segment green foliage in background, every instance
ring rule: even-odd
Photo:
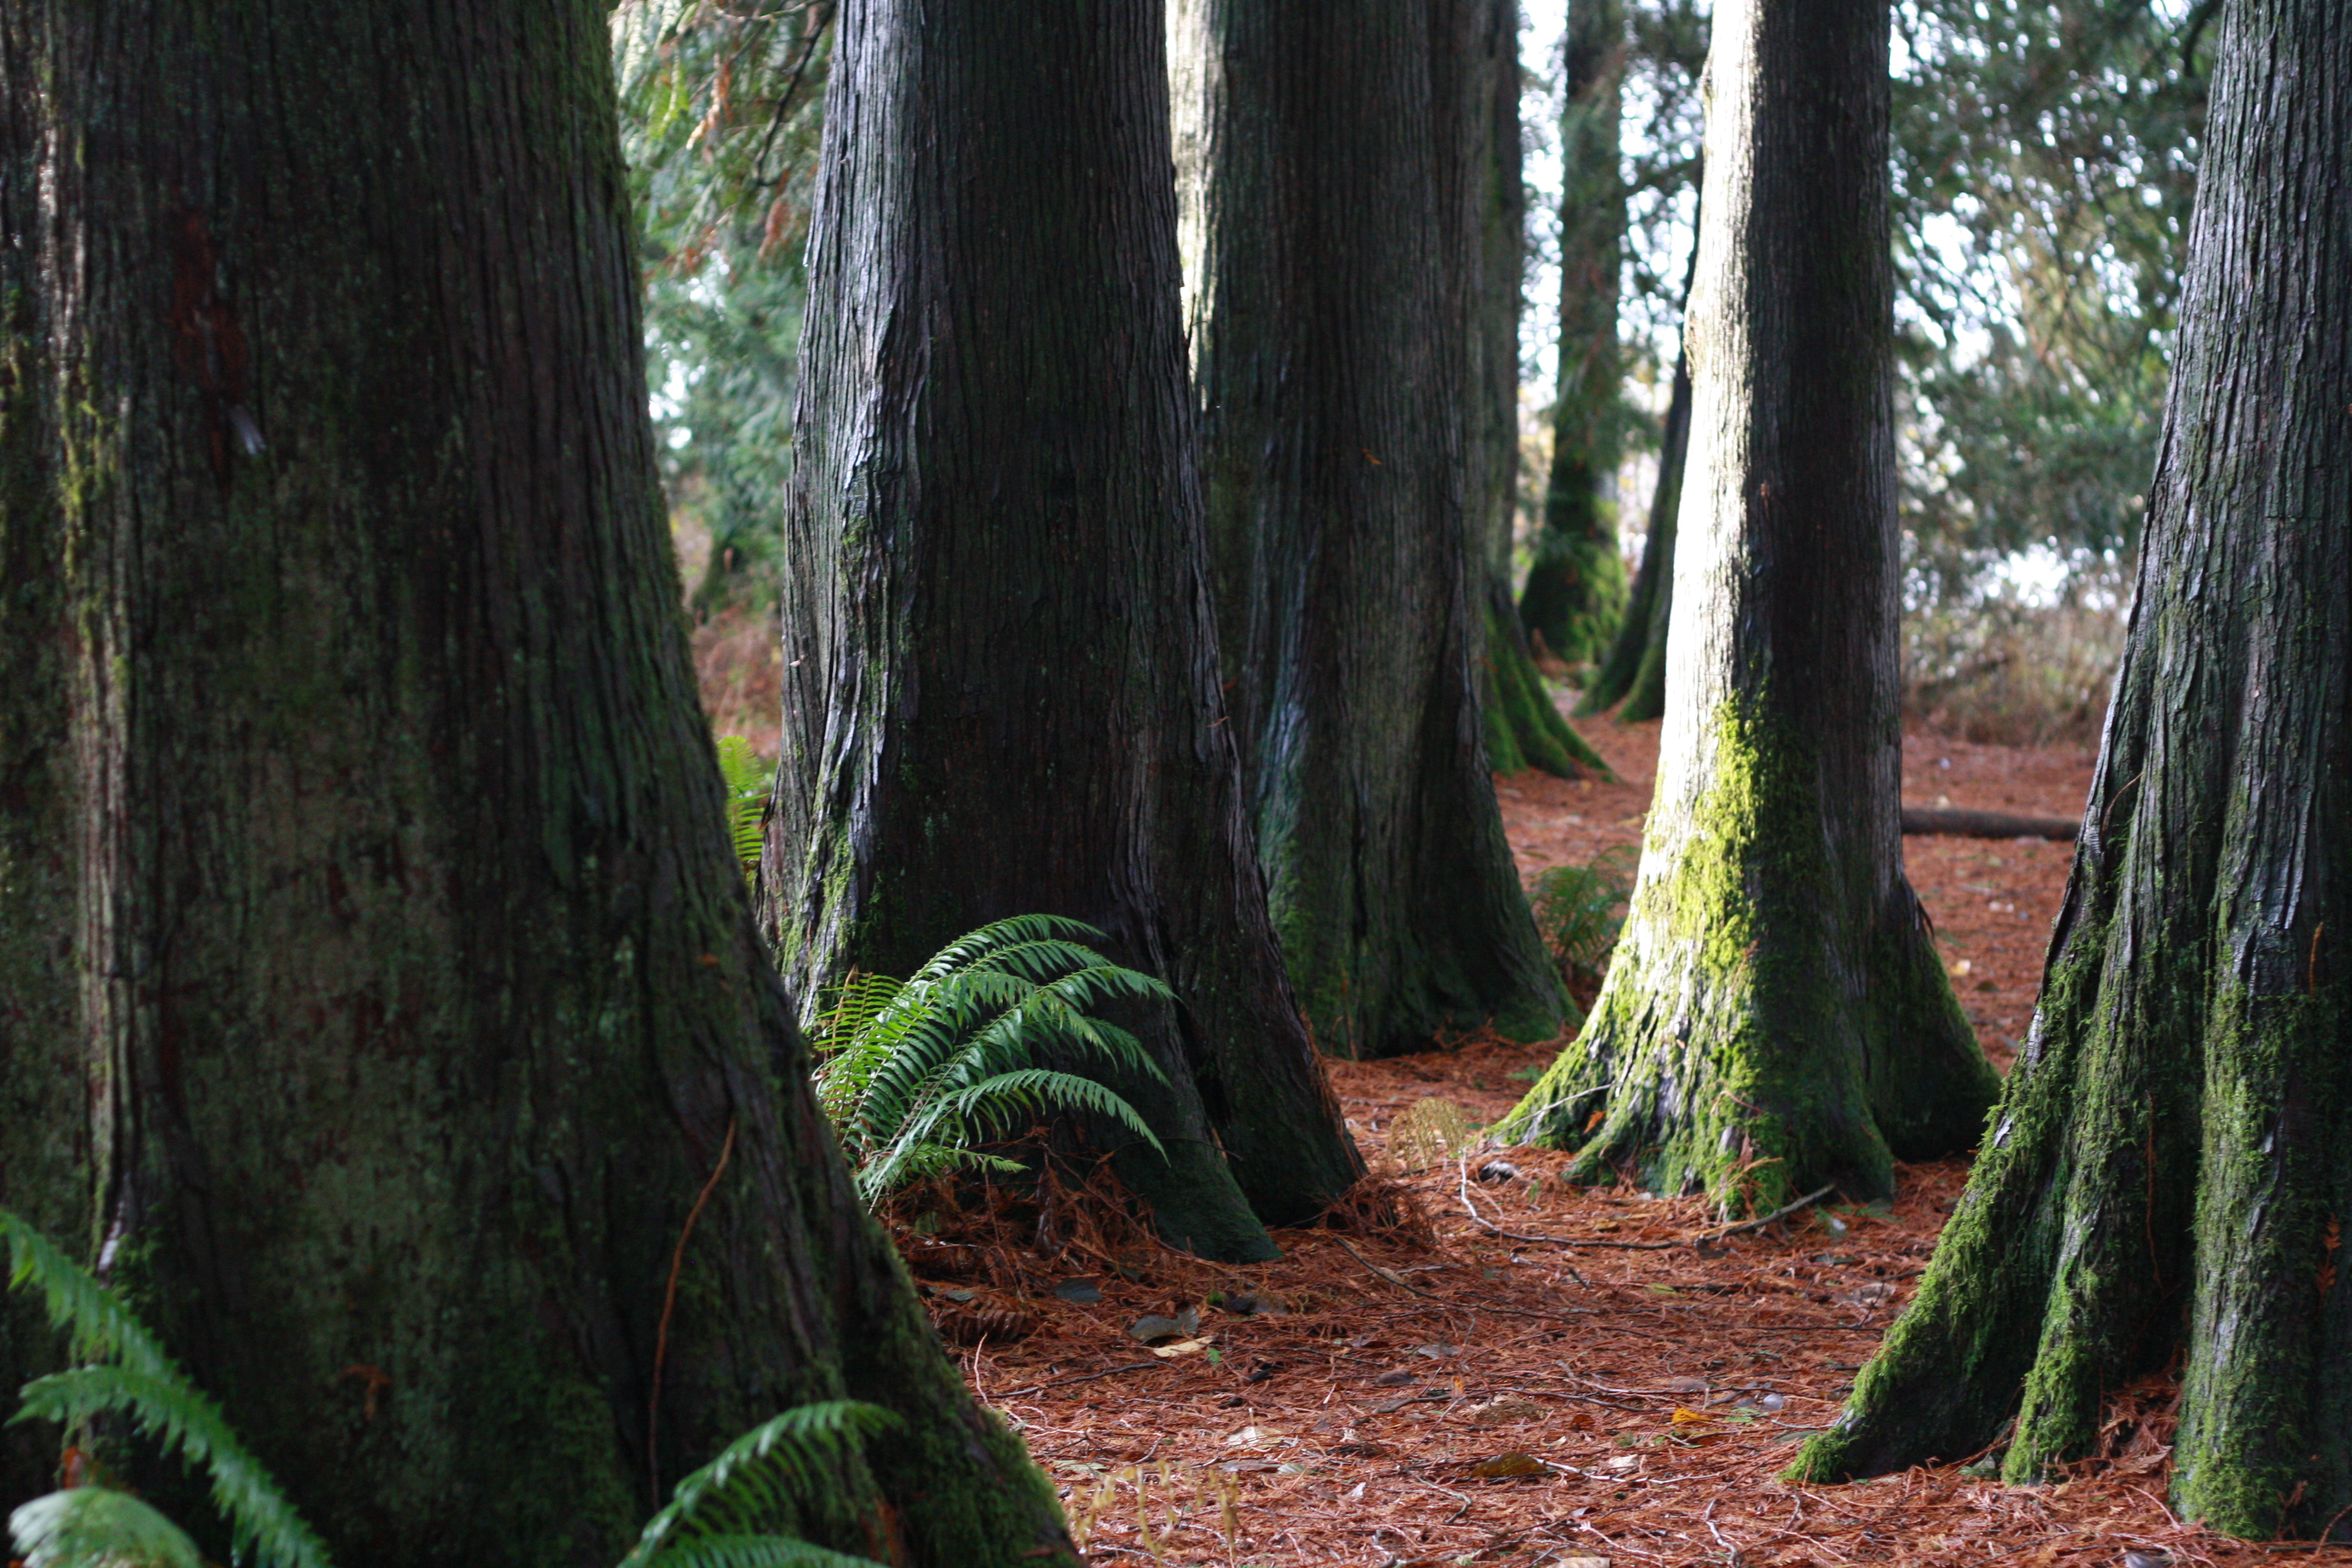
[[[980,1145],[1016,1131],[1019,1121],[1055,1110],[1088,1112],[1125,1127],[1156,1150],[1162,1146],[1131,1105],[1093,1079],[1038,1065],[1046,1053],[1096,1059],[1108,1068],[1164,1081],[1164,1075],[1130,1032],[1091,1015],[1099,1005],[1120,1000],[1165,1003],[1172,994],[1156,978],[1114,965],[1081,943],[1103,934],[1080,921],[1033,914],[995,922],[952,942],[907,981],[855,973],[837,989],[817,1031],[819,1097],[841,1137],[863,1199],[873,1207],[912,1181],[966,1166],[1020,1171],[1018,1163],[986,1152]]]
[[[621,0],[611,16],[623,145],[637,208],[645,270],[647,375],[666,489],[674,512],[698,522],[710,538],[709,562],[692,599],[706,613],[729,603],[774,599],[805,281],[802,260],[814,191],[835,6],[824,2],[723,5],[705,0]]]
[[[1893,183],[1897,254],[1899,468],[1909,610],[1963,605],[2003,588],[1994,570],[2013,552],[2039,546],[2052,575],[2102,573],[2137,541],[2164,393],[2212,47],[2210,0],[1896,0],[1894,9]],[[1677,337],[1702,128],[1697,89],[1706,48],[1706,9],[1691,0],[1631,0],[1626,37],[1627,258],[1622,311],[1632,374],[1664,389]]]
[[[1556,866],[1537,875],[1529,898],[1538,931],[1571,994],[1587,1005],[1598,991],[1620,931],[1639,861],[1639,850],[1632,846],[1613,846],[1601,851],[1588,864]]]

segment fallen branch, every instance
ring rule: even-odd
[[[1950,836],[1991,838],[2028,837],[2072,843],[2076,838],[2082,826],[2079,818],[2013,814],[1968,809],[1906,806],[1901,809],[1901,832],[1907,836]]]

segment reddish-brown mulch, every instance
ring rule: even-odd
[[[1346,1226],[1282,1232],[1283,1258],[1262,1266],[1222,1267],[1164,1250],[1097,1211],[1011,1204],[904,1241],[976,1392],[1016,1426],[1057,1484],[1090,1563],[1288,1568],[1307,1564],[1526,1564],[2067,1563],[2254,1561],[2265,1552],[2178,1522],[2164,1507],[2171,1389],[2154,1382],[2117,1394],[2104,1452],[2058,1485],[2013,1489],[1947,1465],[1845,1487],[1794,1486],[1779,1479],[1806,1433],[1821,1428],[1911,1289],[1965,1176],[1964,1161],[1906,1168],[1891,1206],[1810,1208],[1759,1229],[1721,1237],[1701,1202],[1559,1184],[1563,1154],[1520,1149],[1432,1152],[1428,1137],[1396,1141],[1419,1151],[1402,1170],[1389,1151],[1397,1119],[1424,1101],[1452,1101],[1458,1118],[1417,1111],[1409,1126],[1490,1122],[1554,1052],[1480,1037],[1409,1058],[1332,1065],[1333,1086],[1377,1175]],[[1910,868],[1989,1049],[2021,1034],[2066,867],[2065,846],[1908,839]],[[1512,841],[1527,873],[1638,837],[1656,727],[1581,724],[1628,782],[1574,784],[1530,774],[1498,781]],[[2021,753],[1916,736],[1906,746],[1915,801],[2054,812],[2078,810],[2090,759],[2080,752]],[[1139,1318],[1192,1310],[1199,1321],[1162,1356],[1128,1334]]]

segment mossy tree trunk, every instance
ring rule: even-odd
[[[78,1214],[56,1226],[129,1293],[350,1565],[611,1563],[668,1484],[745,1427],[804,1399],[851,1395],[894,1408],[904,1423],[800,1522],[835,1547],[940,1566],[1074,1560],[1049,1489],[944,1358],[888,1242],[862,1213],[806,1082],[807,1057],[759,940],[724,830],[717,761],[695,700],[646,413],[635,264],[600,3],[509,0],[457,9],[415,3],[59,5],[0,5],[0,126],[39,149],[31,202],[16,159],[0,164],[11,307],[5,319],[5,554],[7,657],[42,697],[8,713],[2,931],[42,931],[37,956],[57,963],[55,874],[16,879],[17,848],[69,816],[75,1115],[40,1105],[52,1163],[87,1139]],[[30,1052],[54,1056],[54,1011],[0,1028],[13,1092]],[[0,1135],[5,1192],[53,1187],[15,1125]],[[9,1001],[51,985],[11,942]]]
[[[1462,5],[1401,0],[1347,5],[1267,0],[1191,0],[1179,16],[1190,314],[1204,429],[1208,509],[1224,674],[1281,949],[1322,1049],[1362,1058],[1425,1047],[1438,1031],[1492,1024],[1513,1037],[1541,1038],[1555,1031],[1568,1002],[1538,939],[1499,823],[1472,667],[1477,645],[1465,461],[1467,284],[1476,240],[1465,163],[1472,110],[1460,56],[1474,30]]]
[[[1461,81],[1470,207],[1465,216],[1475,243],[1467,271],[1470,365],[1466,385],[1468,579],[1479,613],[1478,686],[1490,764],[1497,773],[1536,769],[1566,778],[1608,774],[1606,764],[1564,719],[1546,689],[1511,596],[1513,531],[1517,510],[1519,349],[1526,214],[1520,109],[1521,81],[1517,0],[1461,0],[1469,26]]]
[[[1622,432],[1619,304],[1625,201],[1620,161],[1625,22],[1623,0],[1569,0],[1561,144],[1560,327],[1552,450],[1541,527],[1518,607],[1526,630],[1571,667],[1601,659],[1625,610],[1626,584],[1617,545],[1612,497]]]
[[[1705,1190],[1733,1207],[1764,1206],[1828,1180],[1860,1198],[1892,1192],[1892,1161],[1964,1148],[1974,1139],[1996,1084],[1954,999],[1901,861],[1887,171],[1887,0],[1738,0],[1715,13],[1703,230],[1685,340],[1695,384],[1688,478],[1678,522],[1668,710],[1639,881],[1612,965],[1583,1033],[1508,1119],[1517,1136],[1582,1150],[1574,1170],[1586,1180],[1624,1168],[1660,1191]]]
[[[953,938],[988,921],[1034,910],[1081,918],[1108,932],[1111,955],[1165,978],[1179,1000],[1135,1020],[1169,1082],[1119,1081],[1169,1149],[1126,1146],[1118,1166],[1171,1240],[1218,1258],[1270,1256],[1262,1224],[1307,1219],[1345,1190],[1360,1169],[1286,981],[1242,805],[1238,763],[1220,696],[1180,315],[1162,16],[1155,3],[962,7],[923,0],[880,0],[843,12],[829,98],[787,531],[785,748],[763,863],[765,918],[807,996],[853,966],[903,976]]]
[[[0,89],[0,1202],[88,1257],[88,1104],[75,1032],[74,892],[79,875],[68,729],[69,626],[61,573],[63,516],[45,466],[55,447],[46,365],[50,320],[38,273],[39,122],[32,93]],[[14,1292],[0,1306],[0,1391],[14,1391],[31,1378],[57,1369],[61,1350],[37,1302]],[[0,1427],[0,1500],[19,1500],[54,1485],[58,1454],[54,1432],[17,1424]],[[34,81],[37,34],[18,8],[0,8],[0,84]]]
[[[2105,1393],[2178,1359],[2181,1382],[2170,1500],[2177,1513],[2238,1535],[2352,1533],[2352,1294],[2338,1280],[2352,1159],[2343,1131],[2352,1094],[2348,882],[2336,863],[2352,837],[2352,36],[2326,0],[2233,0],[2225,7],[2184,291],[2181,327],[2131,627],[2037,1014],[1976,1167],[1915,1300],[1863,1375],[1845,1415],[1803,1458],[1810,1473],[1831,1479],[1961,1457],[2009,1433],[2003,1475],[2021,1482],[2084,1452],[2098,1433]]]

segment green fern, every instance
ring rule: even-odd
[[[0,1231],[10,1247],[13,1286],[32,1285],[43,1293],[51,1321],[68,1331],[75,1359],[89,1363],[27,1384],[17,1420],[44,1418],[70,1423],[116,1410],[210,1473],[214,1500],[230,1528],[236,1554],[276,1568],[331,1568],[327,1552],[260,1463],[244,1447],[216,1406],[187,1379],[127,1306],[18,1215],[0,1208]],[[37,1561],[26,1531],[44,1531],[41,1563],[177,1563],[169,1550],[153,1546],[152,1522],[170,1523],[149,1509],[142,1514],[105,1499],[79,1496],[103,1489],[82,1488],[48,1495],[12,1514],[9,1525],[28,1564]],[[91,1539],[110,1521],[129,1531],[119,1546],[100,1550],[75,1544]]]
[[[730,735],[718,740],[718,755],[728,795],[729,830],[734,851],[748,880],[755,872],[761,847],[764,815],[774,775],[773,766],[762,763],[745,738]]]
[[[78,1487],[45,1495],[13,1510],[8,1525],[26,1568],[203,1568],[202,1555],[187,1534],[161,1512],[130,1493],[97,1487]]]
[[[1553,867],[1537,876],[1530,901],[1538,931],[1571,992],[1588,998],[1599,986],[1623,921],[1620,910],[1631,893],[1640,853],[1633,846],[1614,846],[1598,852],[1588,865]]]
[[[897,1423],[898,1417],[880,1407],[854,1401],[812,1403],[786,1411],[735,1440],[710,1463],[679,1481],[669,1505],[654,1517],[620,1568],[877,1568],[871,1562],[760,1530],[758,1525],[789,1507],[796,1495],[819,1491],[834,1482],[824,1462],[854,1451],[866,1438]]]
[[[1157,1138],[1126,1100],[1094,1079],[1034,1065],[1039,1052],[1055,1047],[1165,1080],[1133,1034],[1090,1015],[1092,1007],[1120,998],[1167,1000],[1172,994],[1160,980],[1112,964],[1077,940],[1101,941],[1101,932],[1074,920],[1031,914],[996,922],[952,942],[908,981],[855,974],[836,991],[818,1030],[817,1094],[844,1141],[862,1197],[872,1207],[910,1182],[961,1167],[1020,1168],[974,1147],[1021,1118],[1066,1109],[1088,1111],[1120,1123],[1165,1154]]]

